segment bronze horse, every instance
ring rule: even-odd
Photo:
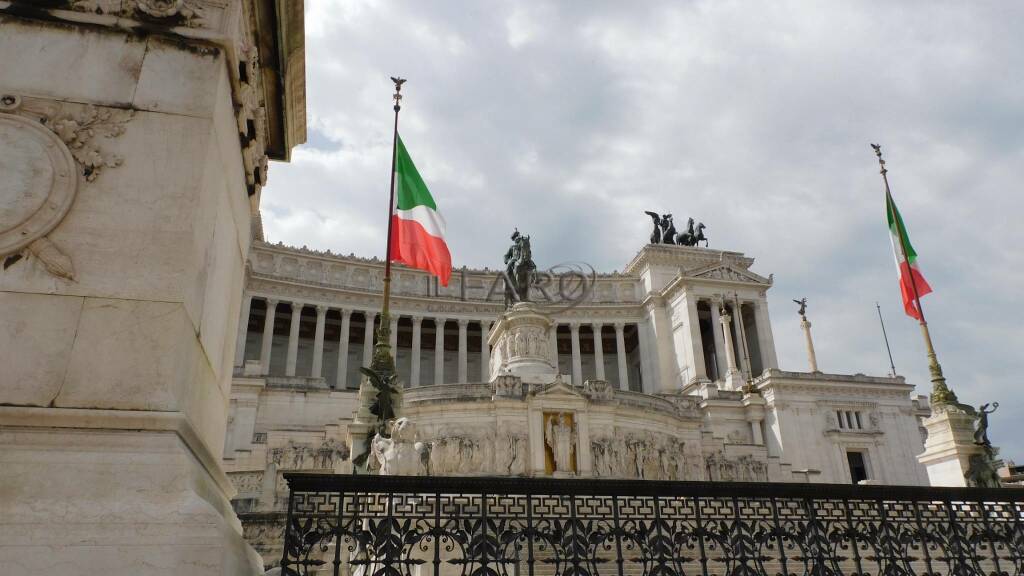
[[[676,243],[685,246],[697,246],[700,241],[704,241],[706,248],[709,243],[703,232],[706,227],[703,223],[695,223],[692,217],[690,218],[687,227],[687,231],[676,236]]]

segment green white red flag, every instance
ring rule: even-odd
[[[921,321],[922,315],[916,303],[919,298],[931,292],[931,288],[919,270],[917,263],[917,255],[910,241],[902,218],[890,194],[886,192],[887,217],[899,278],[900,288],[906,314]]]
[[[447,286],[451,273],[451,256],[445,240],[446,223],[438,211],[434,200],[418,172],[401,139],[396,135],[395,179],[396,197],[396,207],[392,217],[392,230],[390,242],[392,260],[437,275],[442,286]]]

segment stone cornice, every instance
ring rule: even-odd
[[[748,269],[754,263],[754,259],[746,257],[741,253],[693,247],[687,247],[675,245],[648,244],[642,248],[624,269],[624,274],[639,275],[643,268],[654,265],[662,266],[677,267],[683,270],[702,268],[719,264],[725,264],[744,270]]]
[[[321,283],[287,279],[255,273],[251,273],[245,289],[250,295],[276,299],[281,302],[288,301],[299,301],[309,305],[322,305],[344,309],[379,311],[382,303],[379,290],[332,286]],[[427,317],[467,318],[492,321],[497,319],[505,309],[503,303],[478,300],[463,301],[456,298],[440,296],[414,296],[392,293],[393,313],[403,315],[421,315]],[[553,316],[556,322],[563,323],[573,321],[589,324],[596,322],[611,323],[617,322],[636,323],[642,321],[642,311],[637,303],[609,304],[586,305],[560,312]]]
[[[253,241],[253,250],[264,250],[284,255],[298,255],[320,259],[326,262],[345,264],[356,264],[379,267],[382,271],[384,267],[384,260],[377,257],[360,257],[351,252],[347,255],[327,250],[316,250],[305,246],[298,247],[286,245],[282,242],[270,243],[263,241]],[[486,268],[481,269],[464,266],[460,267],[453,267],[453,279],[463,272],[477,276],[495,278],[500,274],[501,270]],[[637,281],[636,276],[622,272],[614,271],[612,272],[597,272],[595,277],[610,280],[618,279],[628,281]],[[393,263],[393,270],[404,271],[420,275],[427,276],[428,274],[419,270],[407,267],[399,263]]]
[[[224,52],[238,127],[248,194],[257,198],[266,181],[267,157],[288,161],[291,148],[306,141],[304,26],[303,0],[276,1],[272,0],[54,0],[47,2],[20,0],[0,0],[0,14],[82,27],[108,28],[136,35],[159,35],[194,49],[217,50]]]
[[[910,400],[914,386],[905,383],[904,378],[873,377],[860,374],[850,375],[786,372],[775,369],[771,369],[754,380],[754,384],[763,395],[775,401],[780,393],[800,393],[815,396],[826,395],[830,397],[845,396],[889,399]],[[790,396],[781,401],[787,403],[794,400]],[[843,403],[842,399],[835,402]]]

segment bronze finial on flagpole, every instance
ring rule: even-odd
[[[871,144],[880,164],[880,172],[884,181],[887,198],[887,208],[890,212],[889,216],[895,224],[898,245],[898,249],[908,267],[908,274],[919,318],[919,322],[926,347],[932,385],[931,404],[959,404],[956,395],[947,385],[933,346],[928,327],[921,304],[920,297],[913,274],[909,271],[910,263],[908,257],[907,240],[904,235],[897,215],[893,212],[890,187],[888,182],[886,165],[882,155],[881,146],[877,144]]]

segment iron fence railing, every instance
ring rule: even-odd
[[[290,490],[282,567],[283,574],[353,576],[685,576],[1024,576],[1024,490],[930,488],[922,487],[487,478],[402,477],[285,474]]]

